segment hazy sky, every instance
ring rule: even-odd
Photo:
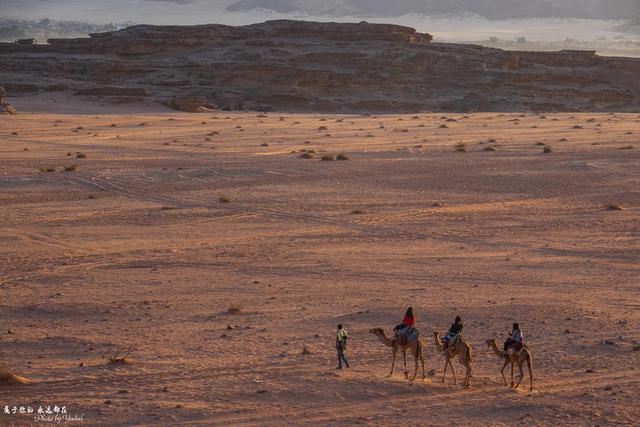
[[[99,23],[132,21],[155,23],[176,23],[180,24],[213,22],[226,23],[242,23],[253,16],[262,17],[279,12],[302,16],[316,15],[329,19],[351,15],[357,17],[395,17],[406,14],[418,14],[423,15],[473,13],[492,18],[531,17],[565,17],[619,19],[640,15],[640,0],[0,0],[0,17],[39,19],[46,16],[53,19],[86,20]]]

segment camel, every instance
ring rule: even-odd
[[[413,339],[403,344],[397,338],[391,339],[386,336],[382,328],[375,328],[368,331],[377,336],[382,343],[387,346],[392,348],[392,354],[393,356],[391,370],[388,376],[392,376],[394,371],[397,352],[402,351],[404,363],[405,378],[409,379],[408,375],[406,355],[406,350],[410,349],[414,359],[415,367],[413,376],[410,381],[415,380],[418,370],[418,360],[420,361],[422,368],[422,379],[426,378],[425,373],[424,360],[423,356],[424,342],[419,338]]]
[[[528,347],[524,345],[520,352],[503,354],[497,346],[495,338],[493,338],[486,341],[487,346],[491,347],[498,357],[504,360],[504,363],[501,370],[501,374],[503,378],[505,386],[508,385],[504,373],[505,368],[509,364],[511,364],[511,386],[515,391],[519,386],[524,378],[523,365],[526,361],[530,378],[530,391],[533,391],[532,360],[532,356]],[[514,368],[516,363],[518,365],[520,374],[516,385],[514,381]]]
[[[453,347],[449,347],[448,351],[445,352],[445,367],[442,381],[444,384],[446,377],[447,369],[450,365],[454,380],[454,386],[456,383],[456,378],[454,368],[450,360],[458,356],[459,361],[466,369],[464,384],[464,387],[469,387],[471,374],[472,352],[472,346],[467,342],[466,342],[462,336],[458,336]],[[439,332],[433,331],[437,351],[441,351],[442,347],[441,340]]]

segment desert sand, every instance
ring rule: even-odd
[[[390,115],[331,115],[229,112],[195,114],[161,111],[107,113],[79,108],[75,113],[31,112],[16,101],[21,115],[0,117],[0,362],[30,384],[0,383],[0,406],[65,406],[69,414],[84,417],[75,425],[638,425],[640,421],[640,118],[639,114],[568,113],[497,113]],[[391,353],[368,330],[380,326],[389,334],[408,306],[413,306],[425,341],[426,380],[406,381],[401,366],[388,378]],[[513,321],[519,321],[533,356],[534,392],[528,392],[527,376],[517,392],[502,384],[499,358],[483,343],[494,336],[501,345]],[[445,331],[458,313],[464,319],[464,334],[473,347],[473,372],[469,389],[462,388],[463,367],[455,361],[458,383],[441,382],[444,357],[436,351],[431,331]],[[335,324],[342,323],[348,331],[350,369],[336,370]],[[43,425],[30,415],[0,415],[0,424]],[[346,154],[347,161],[321,161],[323,155]],[[108,358],[128,354],[127,363],[110,363]]]

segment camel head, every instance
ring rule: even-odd
[[[384,335],[384,332],[382,328],[373,328],[369,330],[369,332],[375,335]]]
[[[486,339],[485,344],[489,347],[490,347],[495,344],[496,344],[496,339],[494,338],[492,338],[487,340]]]
[[[438,337],[439,336],[439,332],[435,330],[433,330],[433,333],[434,337]]]

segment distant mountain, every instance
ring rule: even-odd
[[[640,14],[640,0],[394,0],[331,0],[319,2],[312,0],[240,0],[228,6],[227,11],[237,12],[262,9],[280,13],[300,12],[315,15],[343,16],[348,15],[371,16],[399,16],[412,13],[430,15],[471,13],[493,19],[543,17],[541,18],[561,17],[612,19],[629,19]]]

